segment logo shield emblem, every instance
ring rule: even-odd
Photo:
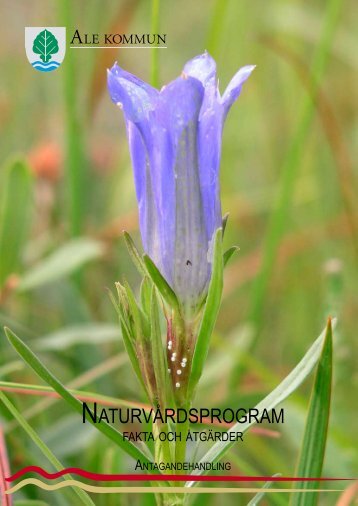
[[[66,50],[66,27],[25,27],[25,48],[27,57],[31,65],[37,70],[43,72],[49,72],[57,69],[64,59]]]

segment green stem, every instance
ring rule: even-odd
[[[175,445],[175,462],[177,463],[185,461],[186,455],[186,450],[187,442],[186,440],[189,429],[189,419],[184,423],[176,423],[176,436],[179,435],[180,439],[176,440]],[[190,404],[186,404],[188,405],[182,406],[187,413],[190,408]]]
[[[155,439],[155,460],[157,463],[162,462],[167,463],[171,463],[172,459],[171,458],[170,444],[167,438],[162,442],[159,438],[159,434],[164,433],[168,436],[168,424],[153,424],[153,431]]]
[[[76,78],[78,72],[76,67],[74,51],[68,50],[63,67],[64,83],[65,118],[66,170],[68,190],[68,216],[70,223],[70,231],[72,236],[76,236],[81,235],[83,228],[83,220],[86,212],[85,208],[86,198],[86,174],[87,166],[85,162],[82,133],[81,120],[78,110],[78,84]],[[73,4],[68,0],[63,0],[61,7],[61,17],[65,26],[70,30],[73,18]]]
[[[227,0],[216,0],[216,4],[215,4],[210,25],[208,32],[207,41],[207,49],[212,56],[214,56],[217,54],[217,50],[219,43],[225,16],[226,15],[229,1]]]
[[[183,493],[178,495],[173,493],[170,494],[162,494],[161,501],[162,502],[158,502],[158,506],[183,506],[185,501],[185,497]]]
[[[164,432],[168,434],[168,424],[161,424],[155,425],[154,423],[153,427],[153,431],[156,439],[155,444],[155,460],[157,463],[161,462],[170,463],[173,461],[171,451],[171,445],[167,439],[163,442],[158,439],[159,432]],[[173,493],[166,493],[164,494],[156,494],[156,500],[157,506],[180,506],[184,504],[184,495],[177,495]],[[185,457],[185,446],[186,444],[184,439],[184,459]],[[176,450],[176,446],[178,442],[175,442],[175,452]],[[178,462],[176,455],[175,457],[175,461]],[[183,460],[183,457],[180,457],[181,461]],[[177,482],[172,482],[175,483],[177,486]]]

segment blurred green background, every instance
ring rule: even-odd
[[[26,60],[23,39],[25,26],[66,26],[68,35],[77,28],[82,32],[150,33],[151,29],[151,2],[142,0],[102,1],[35,0],[31,2],[0,1],[2,16],[0,98],[0,324],[9,326],[27,342],[66,384],[123,399],[143,401],[124,351],[115,314],[106,290],[125,278],[138,289],[140,280],[125,248],[122,231],[127,229],[140,245],[134,187],[123,118],[111,102],[106,89],[106,69],[115,62],[148,81],[157,63],[160,86],[177,77],[186,61],[207,49],[216,60],[221,92],[240,66],[255,63],[257,67],[230,113],[224,130],[221,170],[223,212],[230,212],[225,245],[239,244],[240,252],[227,266],[223,303],[196,405],[200,406],[252,406],[290,371],[324,327],[328,314],[340,318],[334,342],[334,385],[328,447],[323,475],[332,476],[357,476],[358,466],[356,425],[358,373],[356,341],[358,233],[356,160],[358,156],[357,85],[358,55],[356,38],[357,12],[355,0],[261,1],[235,0],[162,2],[159,9],[159,31],[167,34],[167,47],[154,55],[148,50],[68,50],[61,68],[47,74],[35,71]],[[133,467],[130,461],[62,404],[17,392],[9,398],[66,467],[73,465],[100,472],[124,472]],[[235,473],[293,475],[304,425],[310,387],[309,381],[285,404],[287,419],[277,439],[248,433],[244,441],[227,456]],[[6,436],[12,472],[25,465],[36,464],[49,469],[48,463],[4,407],[0,405],[0,421]],[[39,381],[16,356],[0,330],[0,380],[35,384]],[[30,486],[15,496],[42,499],[53,505],[72,504],[63,490],[53,495]],[[95,496],[97,505],[128,504],[127,497]],[[269,495],[261,504],[288,504],[287,496]],[[219,504],[222,498],[205,496],[196,498],[195,504]],[[247,504],[249,496],[226,498],[227,504]],[[321,505],[337,504],[338,496],[321,495]],[[136,504],[154,504],[151,496],[136,497]]]

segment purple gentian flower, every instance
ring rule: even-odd
[[[181,76],[158,91],[135,76],[123,70],[116,63],[108,73],[108,85],[111,98],[124,112],[134,173],[140,220],[140,227],[144,250],[152,259],[184,305],[191,308],[195,307],[206,293],[211,275],[211,244],[213,236],[222,223],[219,183],[219,171],[223,123],[230,108],[241,92],[242,85],[252,72],[255,66],[245,66],[236,73],[222,96],[218,91],[215,62],[207,52],[190,60],[185,66]]]

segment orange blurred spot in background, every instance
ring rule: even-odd
[[[36,177],[45,179],[54,182],[60,178],[62,171],[62,153],[58,144],[54,142],[46,142],[38,145],[28,154],[28,162],[33,173]]]

